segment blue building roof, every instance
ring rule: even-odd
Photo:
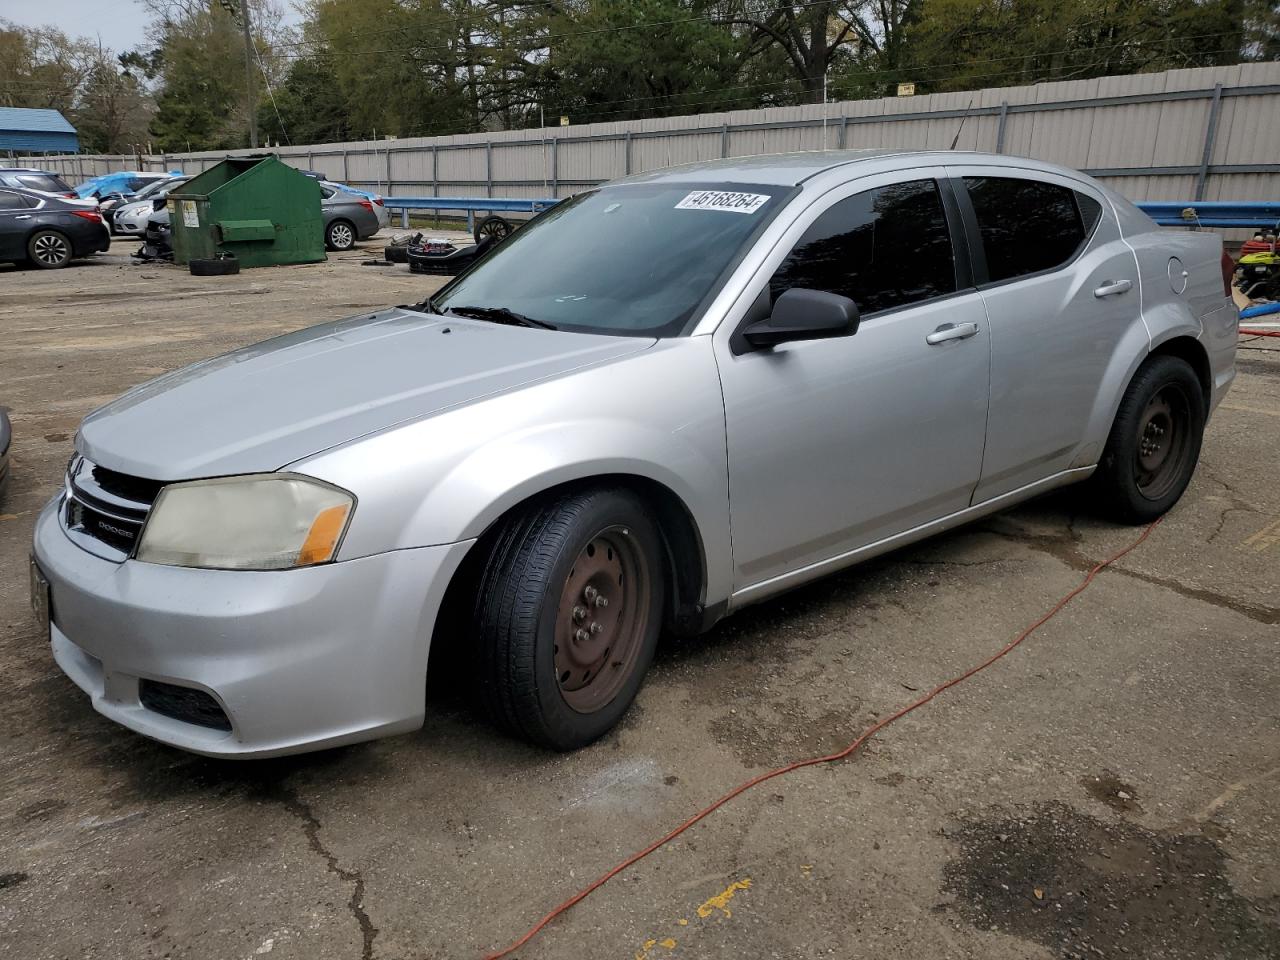
[[[59,111],[48,109],[10,108],[0,107],[0,151],[78,152],[79,146],[76,130]]]

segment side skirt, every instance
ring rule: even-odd
[[[828,574],[999,511],[1016,503],[1060,487],[1086,479],[1096,470],[1096,465],[1066,470],[939,519],[781,575],[747,586],[732,594],[726,612],[731,612]]]

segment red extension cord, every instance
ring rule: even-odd
[[[941,693],[984,670],[1008,654],[1088,587],[1100,571],[1122,558],[1144,542],[1163,518],[1148,525],[1140,536],[1123,549],[1093,567],[1079,585],[1059,600],[1051,609],[995,654],[961,674],[938,685],[922,697],[875,723],[844,749],[832,754],[797,761],[761,774],[739,785],[648,846],[619,863],[548,913],[510,946],[487,955],[485,960],[500,960],[525,945],[553,920],[567,911],[618,874],[654,852],[739,795],[764,782],[806,767],[845,760],[874,735],[896,721],[928,703]]]
[[[1240,328],[1238,333],[1243,336],[1278,337],[1280,337],[1280,330],[1264,330]]]

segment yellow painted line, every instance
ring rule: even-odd
[[[750,889],[752,882],[749,877],[739,881],[735,881],[719,894],[710,898],[697,908],[698,917],[704,919],[710,916],[717,910],[721,911],[726,919],[733,915],[728,906],[729,902],[734,898],[736,892],[740,890],[745,891]]]
[[[1280,417],[1280,410],[1267,409],[1241,404],[1235,404],[1223,402],[1218,405],[1222,408],[1236,411],[1249,412],[1274,417]]]
[[[1280,518],[1268,524],[1245,540],[1241,547],[1252,547],[1257,552],[1261,552],[1272,546],[1280,544]]]

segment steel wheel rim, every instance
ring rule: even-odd
[[[57,235],[47,234],[37,237],[33,246],[33,254],[40,262],[51,265],[60,263],[66,260],[69,252],[65,241]]]
[[[494,222],[481,225],[480,232],[481,237],[490,237],[497,240],[503,239],[510,234],[511,230],[509,224],[498,222]]]
[[[1148,500],[1160,500],[1175,486],[1182,474],[1190,447],[1189,440],[1190,403],[1182,387],[1176,384],[1166,384],[1152,396],[1140,417],[1137,442],[1134,457],[1135,477],[1139,493]]]
[[[347,249],[353,242],[353,235],[351,229],[341,224],[334,226],[331,230],[331,241],[334,247],[341,249]]]
[[[647,623],[651,587],[645,557],[627,528],[615,525],[593,535],[580,552],[569,572],[561,595],[555,627],[553,651],[557,685],[567,705],[579,713],[594,713],[613,700],[631,675],[641,651]]]

